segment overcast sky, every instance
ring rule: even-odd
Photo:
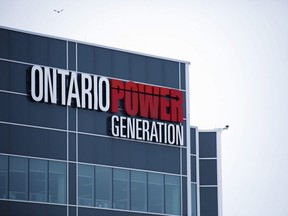
[[[287,198],[288,194],[288,139],[286,135],[288,117],[287,113],[288,73],[288,1],[282,0],[112,0],[87,0],[83,1],[69,0],[51,0],[47,1],[33,0],[20,1],[12,0],[0,0],[0,25],[104,45],[151,54],[190,61],[191,117],[191,124],[202,129],[212,129],[230,124],[229,130],[223,132],[222,141],[223,189],[224,216],[288,216]],[[65,10],[58,14],[52,9]]]

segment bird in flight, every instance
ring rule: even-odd
[[[58,14],[64,10],[65,9],[59,10],[55,10],[54,8],[54,12],[57,12]]]

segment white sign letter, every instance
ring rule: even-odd
[[[98,96],[99,100],[98,99],[99,103],[99,106],[100,110],[105,111],[105,112],[109,110],[110,106],[110,84],[108,79],[104,77],[101,77],[99,80],[99,98]],[[103,83],[105,83],[105,100],[106,104],[104,106],[103,89]]]
[[[51,103],[55,104],[57,103],[57,99],[56,76],[56,69],[53,69],[52,74],[52,79],[51,81],[51,76],[50,69],[47,67],[45,67],[44,70],[44,91],[45,89],[44,97],[44,101],[47,102],[48,102],[49,98],[48,100],[49,96],[50,96]]]
[[[88,109],[92,109],[92,92],[91,94],[92,86],[92,79],[90,75],[88,74],[81,74],[81,88],[82,92],[81,96],[82,102],[82,108],[86,108],[86,94],[88,98]]]
[[[61,77],[61,103],[62,105],[66,105],[66,84],[65,79],[66,81],[66,76],[70,75],[69,74],[69,72],[65,70],[59,69],[58,71],[58,75],[59,73]]]
[[[31,70],[31,95],[34,101],[38,101],[38,102],[42,100],[43,98],[43,71],[41,67],[39,66],[34,65]],[[38,97],[36,94],[36,84],[37,83],[38,83]],[[38,77],[37,78],[39,78],[36,83],[36,73],[37,73]]]

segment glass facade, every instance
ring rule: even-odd
[[[165,213],[175,215],[179,215],[180,213],[181,194],[181,190],[180,189],[181,187],[180,182],[180,178],[176,176],[173,176],[165,175],[165,198],[164,196],[165,202]]]
[[[135,171],[131,171],[131,195],[131,210],[148,212],[147,211],[147,173],[143,172]]]
[[[30,159],[29,162],[29,200],[44,202],[47,202],[48,194],[48,161],[35,159]]]
[[[9,157],[9,173],[8,177],[9,187],[9,199],[22,200],[28,200],[28,159],[24,158],[16,157]]]
[[[200,207],[199,209],[201,216],[221,216],[221,205],[222,204],[218,203],[219,197],[218,191],[220,186],[218,180],[219,176],[218,171],[218,160],[217,156],[218,152],[217,145],[217,132],[200,132],[199,135],[199,180],[200,180],[198,189],[199,193],[199,199]]]
[[[192,216],[197,216],[197,184],[193,184],[192,182],[191,187],[191,202]]]
[[[66,163],[55,161],[44,160],[12,156],[0,155],[0,174],[1,188],[0,192],[1,198],[4,198],[14,200],[25,200],[41,202],[58,203],[66,204]]]
[[[181,194],[180,190],[181,186],[179,176],[154,173],[114,168],[91,165],[83,164],[78,164],[78,195],[79,205],[84,206],[93,206],[101,208],[107,208],[138,211],[143,212],[162,213],[174,215],[180,215],[181,203]]]
[[[160,174],[150,173],[148,175],[148,211],[152,212],[163,213],[164,211],[164,176]]]
[[[0,155],[0,198],[8,198],[8,158],[9,157]]]
[[[130,209],[129,202],[130,199],[129,194],[130,196],[129,179],[129,171],[127,170],[122,170],[114,169],[113,172],[113,208],[118,209]]]
[[[96,204],[95,202],[96,207],[107,208],[112,208],[112,170],[111,168],[103,167],[95,167],[95,186],[96,190],[95,192],[96,198],[95,196]]]
[[[12,216],[19,215],[19,212],[28,212],[30,216],[42,215],[88,216],[141,216],[145,215],[218,216],[218,186],[218,151],[215,131],[204,133],[193,128],[189,131],[189,115],[186,99],[188,95],[186,76],[188,72],[187,62],[140,54],[63,39],[47,37],[8,29],[0,28],[0,69],[1,73],[0,86],[0,215]],[[111,132],[111,116],[116,113],[91,110],[76,107],[77,97],[72,98],[71,106],[61,105],[61,87],[57,87],[56,104],[34,101],[31,92],[31,68],[36,65],[50,68],[50,76],[53,69],[75,72],[80,76],[86,74],[98,76],[97,81],[101,77],[120,80],[125,83],[131,80],[138,84],[150,85],[156,87],[179,90],[183,98],[183,123],[174,123],[183,126],[183,146],[172,145],[158,142],[154,139],[150,141],[112,137]],[[71,78],[56,77],[56,84],[64,82],[63,86],[69,86]],[[116,115],[121,116],[128,116],[121,108]],[[158,120],[136,116],[135,118],[146,119],[150,122]],[[167,138],[168,134],[162,134],[161,139]],[[49,80],[42,85],[48,85],[53,81]],[[172,123],[163,119],[162,124]],[[171,109],[166,106],[166,112],[170,113]],[[80,89],[87,84],[81,82]],[[168,105],[172,100],[167,96]],[[140,135],[146,132],[138,130]],[[118,106],[123,107],[122,100]],[[93,91],[98,90],[93,85]],[[80,95],[80,99],[86,96]],[[204,210],[209,207],[209,211]]]
[[[78,193],[78,202],[80,205],[93,206],[94,204],[94,170],[93,166],[79,165],[79,169],[78,174],[79,172],[78,181],[78,188],[79,192]]]

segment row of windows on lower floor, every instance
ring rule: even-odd
[[[0,198],[4,198],[19,200],[25,200],[45,202],[58,203],[66,204],[66,163],[62,162],[42,160],[8,156],[0,155]]]
[[[167,175],[156,173],[144,172],[90,165],[78,164],[78,204],[84,206],[93,206],[101,208],[109,208],[147,212],[162,213],[176,215],[180,215],[181,195],[181,180],[179,176]],[[12,156],[0,155],[0,198],[4,199],[27,200],[41,202],[60,203],[65,204],[67,201],[67,166],[65,162],[53,161],[19,157]]]

